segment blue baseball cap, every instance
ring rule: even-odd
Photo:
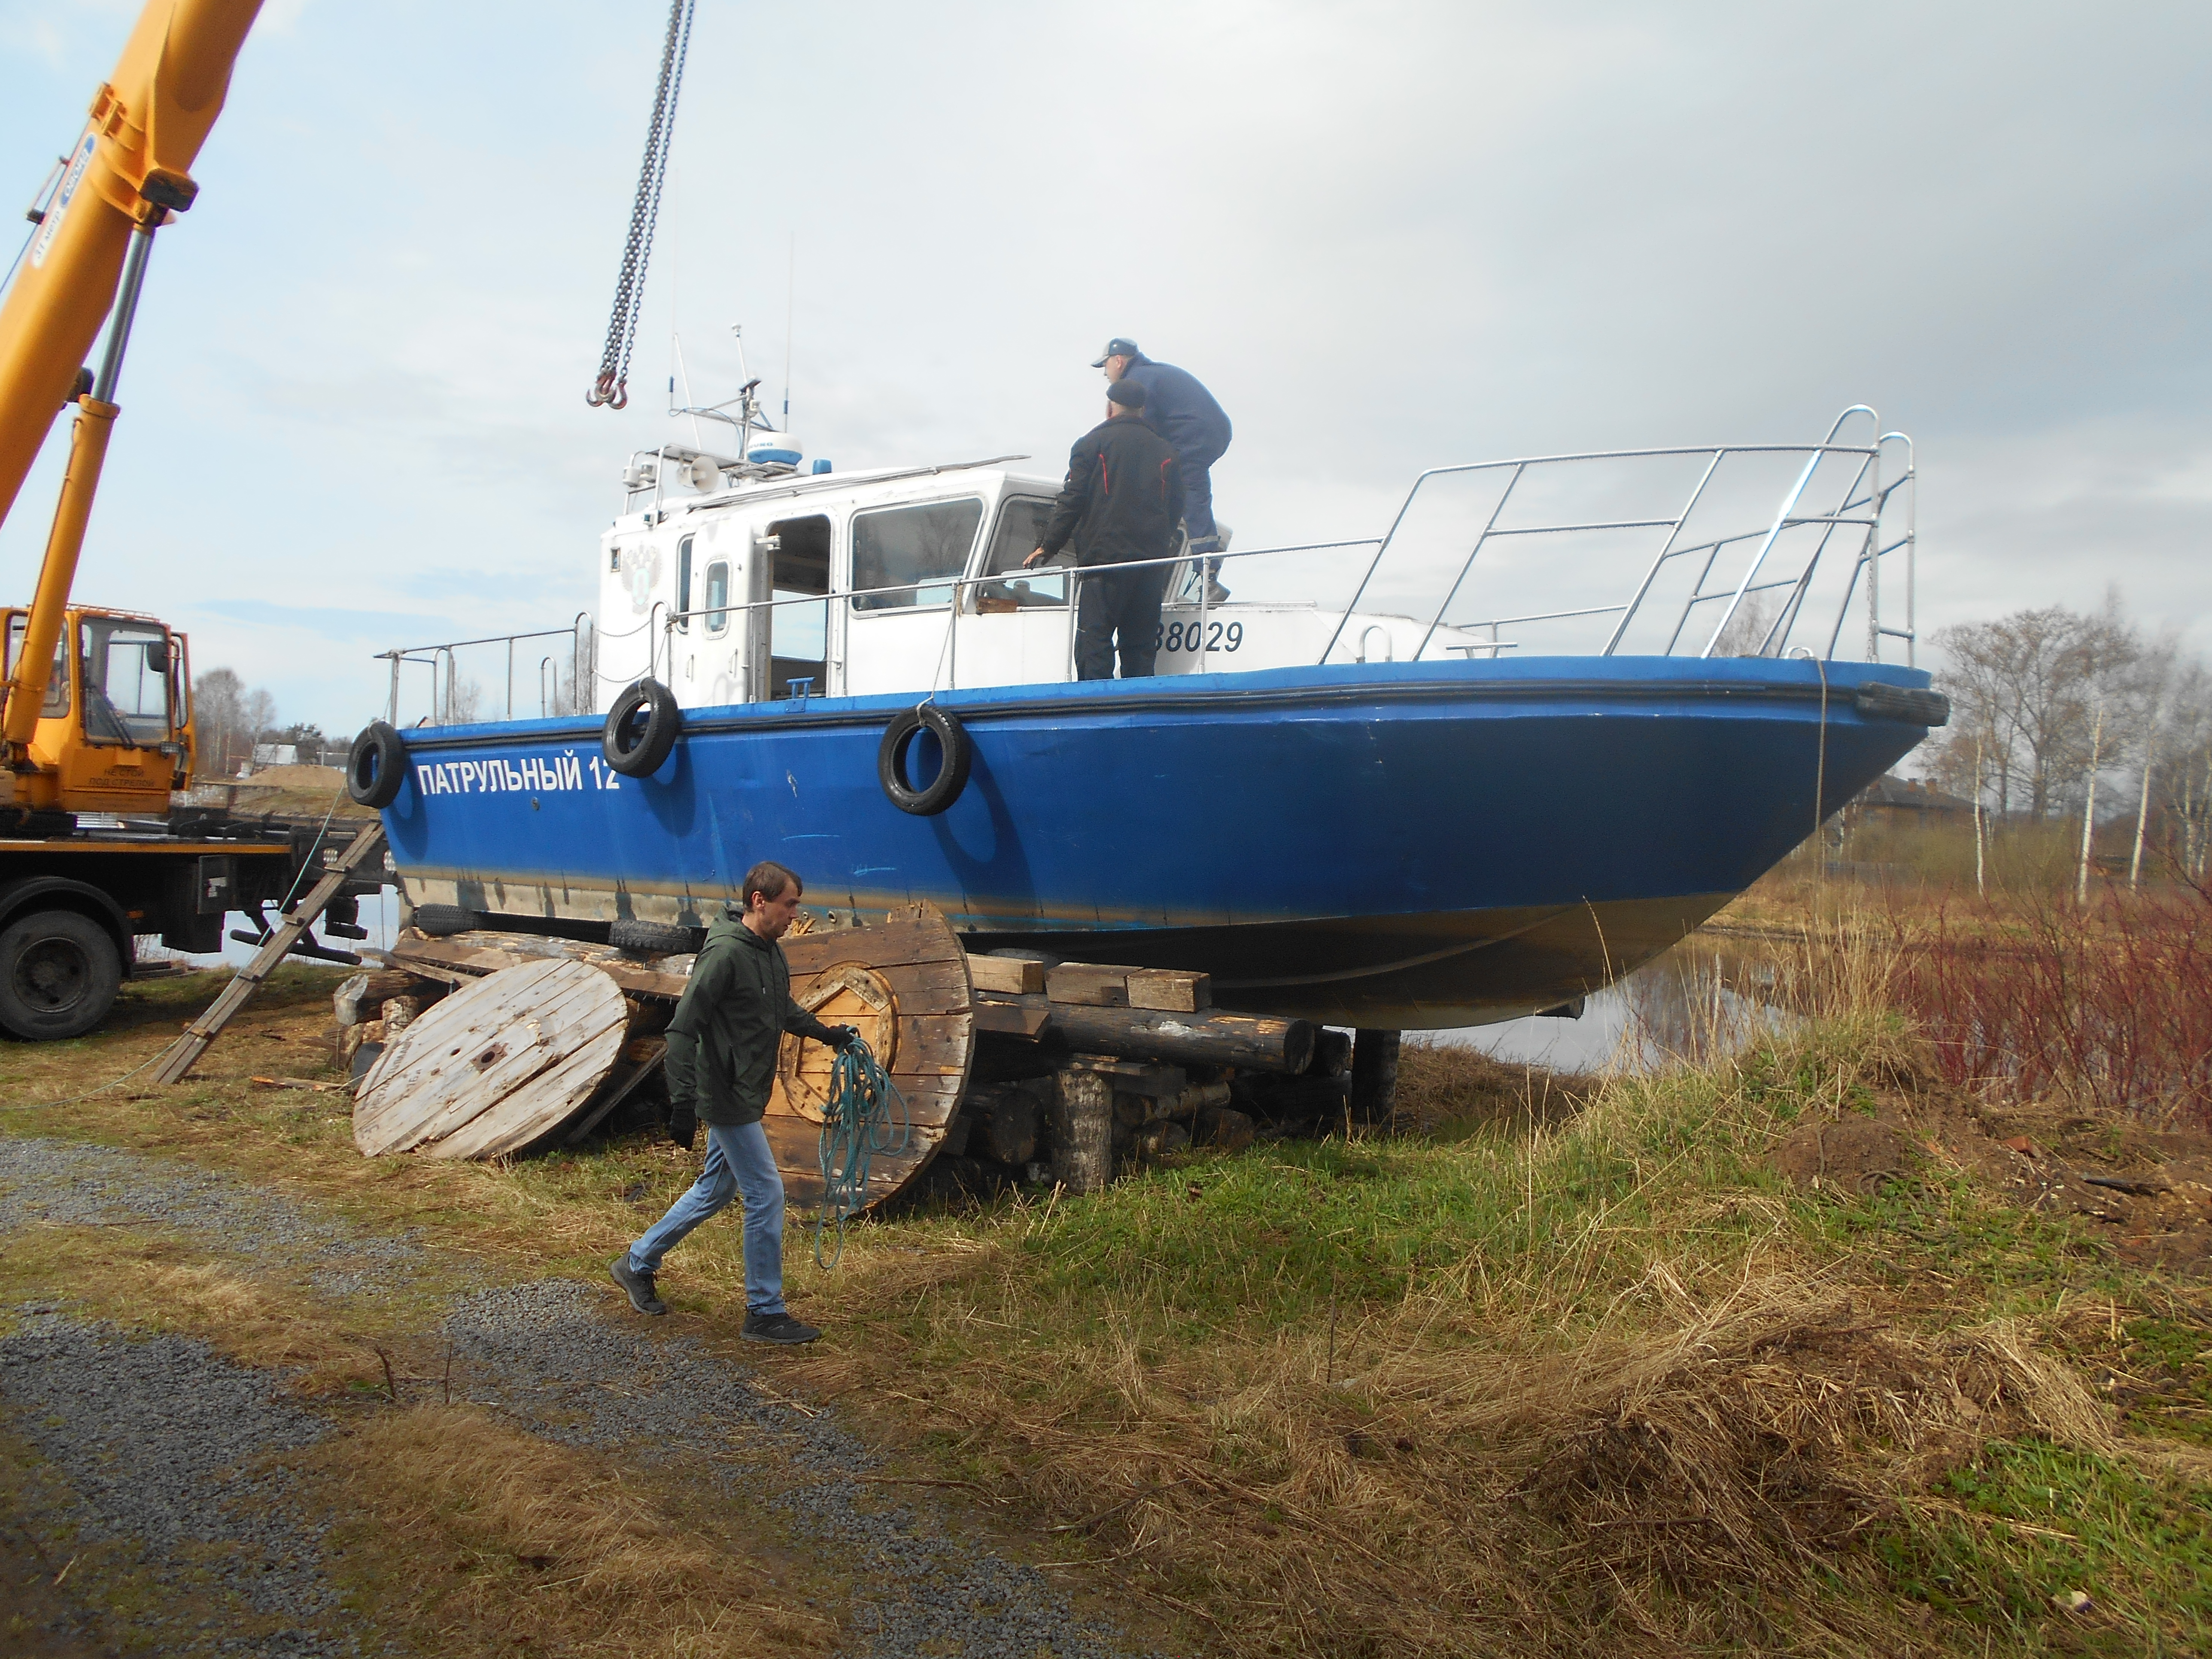
[[[1091,367],[1103,368],[1108,360],[1117,356],[1140,358],[1143,355],[1139,348],[1131,340],[1117,337],[1109,341],[1101,358],[1093,362]]]

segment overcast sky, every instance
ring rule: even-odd
[[[1215,493],[1242,545],[1377,533],[1417,470],[1438,464],[1621,445],[1814,440],[1844,405],[1867,402],[1918,443],[1923,629],[2054,601],[2091,606],[2115,582],[2133,610],[2212,653],[2212,324],[2205,278],[2212,261],[2212,7],[2177,5],[1176,3],[767,6],[702,0],[628,411],[586,410],[633,191],[666,9],[659,4],[271,1],[242,55],[226,111],[198,163],[199,204],[157,245],[78,593],[157,612],[191,631],[198,668],[230,665],[295,717],[349,732],[382,707],[381,648],[562,622],[594,597],[595,550],[629,450],[689,435],[661,414],[673,323],[701,402],[735,390],[734,321],[779,403],[790,311],[793,422],[812,453],[848,467],[1030,452],[1053,472],[1102,402],[1091,358],[1116,332],[1205,379],[1237,425]],[[27,202],[128,35],[136,3],[0,0],[0,200]],[[64,422],[0,538],[6,588],[27,597],[51,512]]]

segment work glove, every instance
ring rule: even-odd
[[[849,1025],[829,1027],[829,1042],[835,1049],[844,1051],[860,1038],[858,1028]]]
[[[693,1146],[696,1131],[696,1119],[694,1109],[688,1104],[672,1106],[666,1127],[671,1140],[688,1151]]]

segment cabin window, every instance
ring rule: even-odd
[[[1042,542],[1054,503],[1047,499],[1014,496],[1003,503],[983,574],[1002,580],[986,582],[975,588],[971,610],[988,613],[1066,605],[1067,568],[1074,561],[1067,549],[1033,570],[1024,570],[1023,562]]]
[[[692,586],[693,538],[686,536],[679,543],[678,555],[676,609],[678,617],[677,624],[679,631],[689,633]]]
[[[66,631],[56,641],[53,664],[40,711],[41,718],[58,718],[67,715],[70,707],[65,652]],[[14,676],[27,623],[27,613],[18,613],[9,619],[5,653],[6,674],[10,678]]]
[[[171,646],[167,633],[156,624],[96,617],[81,623],[81,683],[83,689],[83,729],[88,741],[149,747],[170,739]]]
[[[711,635],[720,635],[726,632],[728,625],[728,605],[730,580],[730,566],[727,561],[717,560],[708,565],[705,584],[706,631]]]
[[[975,498],[882,510],[857,515],[852,522],[854,589],[890,588],[894,591],[875,593],[856,592],[852,603],[858,611],[945,605],[952,595],[952,580],[963,572],[982,519],[983,503]]]

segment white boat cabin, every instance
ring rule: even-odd
[[[846,696],[1058,682],[1074,678],[1070,552],[1032,571],[1022,563],[1041,542],[1060,481],[995,462],[842,474],[800,471],[797,448],[764,465],[758,437],[745,465],[674,447],[640,453],[625,471],[629,508],[602,537],[595,651],[602,689],[647,676],[664,681],[684,707],[708,707],[804,696]],[[1169,675],[1313,665],[1322,659],[1341,613],[1290,601],[1204,603],[1198,574],[1187,562],[1175,567],[1162,617],[1157,673]],[[1361,660],[1406,660],[1416,653],[1427,624],[1406,617],[1361,617],[1345,630],[1345,646]],[[1446,628],[1431,643],[1431,651],[1495,647]]]

